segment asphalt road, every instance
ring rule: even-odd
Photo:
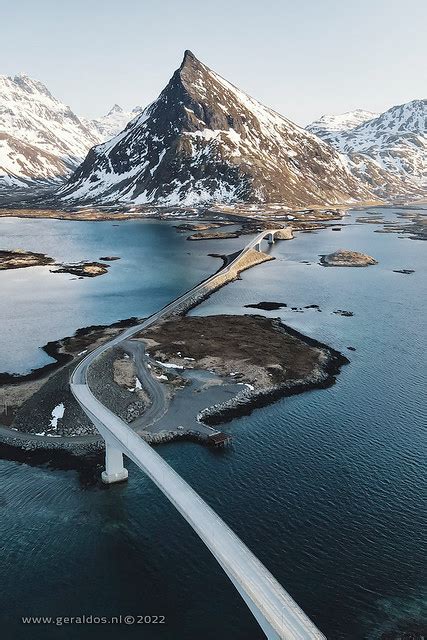
[[[132,422],[132,428],[137,431],[146,428],[162,417],[168,409],[168,398],[166,393],[164,384],[155,379],[147,366],[148,362],[148,358],[145,352],[145,346],[143,342],[139,341],[126,340],[121,344],[124,351],[133,358],[136,368],[137,376],[143,388],[148,394],[150,398],[150,404],[143,414]]]

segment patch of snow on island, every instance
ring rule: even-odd
[[[138,377],[136,377],[135,384],[135,390],[142,390],[142,385]]]
[[[64,414],[65,408],[63,403],[60,403],[52,410],[51,415],[52,417],[50,421],[50,424],[53,429],[56,429],[58,424],[58,419],[62,419]]]
[[[176,369],[183,369],[185,368],[181,365],[178,365],[170,363],[165,363],[160,361],[156,361],[157,363],[158,364],[165,368]]]

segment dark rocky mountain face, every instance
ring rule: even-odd
[[[189,205],[215,201],[280,202],[290,206],[307,206],[313,204],[329,204],[371,199],[373,194],[352,175],[342,157],[327,144],[242,92],[201,63],[191,52],[187,51],[182,63],[156,101],[149,106],[118,135],[108,142],[91,149],[85,160],[57,195],[70,201],[123,202]]]

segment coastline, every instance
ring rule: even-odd
[[[309,346],[322,350],[326,357],[322,371],[318,371],[304,379],[296,380],[288,384],[272,385],[269,389],[251,390],[246,388],[228,401],[217,405],[208,406],[198,414],[198,420],[209,426],[224,424],[233,419],[249,415],[256,409],[269,405],[280,399],[318,389],[325,389],[334,385],[342,366],[349,363],[349,359],[340,352],[317,340],[301,333],[289,326],[282,323],[277,319],[277,328],[302,341]],[[5,451],[9,451],[9,455],[14,457],[13,451],[17,453],[19,458],[24,451],[26,457],[37,459],[41,457],[44,461],[54,461],[58,456],[60,461],[63,456],[71,456],[78,467],[78,460],[92,454],[101,454],[104,448],[104,441],[100,435],[43,436],[14,429],[0,424],[0,455]],[[166,432],[154,433],[139,431],[139,435],[152,445],[156,445],[176,441],[189,441],[207,444],[207,437],[194,431],[182,432],[172,429]]]
[[[387,203],[382,200],[372,200],[354,203],[308,204],[297,209],[289,207],[284,203],[250,203],[240,202],[232,204],[226,204],[216,203],[196,206],[150,205],[114,205],[110,204],[98,205],[72,206],[59,202],[48,207],[42,202],[27,200],[22,207],[15,202],[6,203],[0,201],[0,217],[40,218],[82,221],[107,221],[137,219],[149,219],[195,221],[199,219],[216,218],[221,222],[234,218],[238,221],[245,217],[250,220],[259,219],[256,214],[270,214],[272,219],[282,213],[291,215],[308,212],[319,215],[326,212],[334,212],[338,214],[349,209],[362,209],[373,206],[393,206],[394,203]]]
[[[306,379],[295,381],[290,385],[280,385],[254,392],[243,392],[225,404],[208,407],[199,415],[207,425],[230,421],[234,417],[247,415],[257,408],[271,403],[280,398],[318,388],[324,388],[333,385],[341,366],[349,362],[347,358],[329,347],[282,324],[283,329],[302,340],[307,344],[327,351],[327,361],[325,370]],[[53,436],[38,435],[16,430],[0,424],[0,441],[9,446],[31,450],[39,449],[49,451],[53,457],[60,451],[72,452],[78,455],[85,455],[89,452],[98,451],[103,448],[103,440],[99,435]],[[57,361],[20,376],[5,373],[0,375],[0,384],[17,385],[21,382],[46,379],[47,382],[51,374],[70,364],[76,357],[76,353],[69,353],[67,347],[72,340],[88,337],[95,331],[102,333],[98,338],[107,339],[106,332],[137,324],[139,320],[134,317],[116,322],[111,326],[100,325],[79,329],[73,336],[49,343],[42,348]],[[215,291],[238,277],[241,272],[255,265],[275,258],[261,252],[252,251],[226,275],[219,274],[218,280],[211,283],[208,290],[189,298],[185,304],[175,310],[173,315],[184,316],[189,310],[198,305]],[[203,437],[190,431],[182,433],[172,430],[166,433],[140,434],[153,444],[175,440],[190,440],[205,441]],[[235,254],[231,256],[220,256],[225,264],[231,262]],[[93,348],[93,343],[88,342],[84,347]],[[288,240],[294,236],[284,234]]]
[[[40,347],[47,355],[55,360],[55,362],[49,363],[24,374],[13,374],[6,372],[0,372],[0,390],[3,385],[12,385],[24,382],[36,381],[46,377],[74,359],[75,355],[63,350],[69,348],[71,344],[77,339],[83,339],[95,332],[102,332],[109,330],[126,328],[138,323],[141,319],[134,317],[117,321],[109,325],[91,325],[77,329],[72,336],[67,336],[55,341],[51,341]]]

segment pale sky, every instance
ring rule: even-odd
[[[0,0],[1,37],[0,42],[0,74],[11,75],[23,72],[45,83],[53,95],[67,103],[78,116],[93,117],[103,115],[115,102],[126,108],[148,104],[158,95],[180,63],[185,49],[191,49],[200,60],[243,90],[302,126],[326,113],[338,113],[358,108],[381,112],[392,105],[427,96],[427,0],[212,0],[208,2],[196,0],[21,0],[14,2]]]

